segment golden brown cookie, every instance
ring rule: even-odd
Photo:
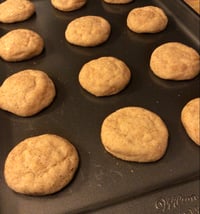
[[[188,135],[196,144],[200,146],[200,99],[199,97],[191,100],[185,105],[181,112],[181,120],[185,130]]]
[[[151,69],[155,75],[163,79],[174,80],[187,80],[191,79],[195,77],[199,74],[200,70],[200,59],[199,55],[196,50],[192,48],[181,43],[175,42],[169,42],[161,45],[154,50],[150,58],[150,65]]]
[[[44,47],[44,42],[41,36],[35,32],[31,30],[25,29],[17,29],[9,32],[0,38],[0,57],[6,61],[14,62],[17,61],[21,61],[29,59],[40,54],[42,51]]]
[[[9,187],[16,192],[29,195],[46,195],[54,193],[60,190],[66,186],[72,179],[76,171],[78,166],[79,160],[78,154],[76,149],[68,140],[56,135],[48,134],[42,135],[28,138],[22,141],[13,148],[8,155],[6,161],[5,160],[4,174],[6,182]]]
[[[105,118],[102,124],[101,133],[101,137],[102,143],[105,149],[114,156],[123,160],[129,161],[142,162],[151,162],[159,160],[165,153],[168,143],[168,131],[166,126],[162,119],[156,114],[146,109],[139,107],[126,107],[118,110],[114,112]]]
[[[98,16],[84,16],[77,18],[70,22],[67,27],[65,33],[65,37],[68,42],[75,45],[86,47],[90,47],[99,45],[105,42],[109,37],[111,31],[111,27],[108,21],[102,17]]]
[[[27,20],[29,18],[33,15],[35,11],[35,7],[33,3],[31,1],[25,0],[6,0],[0,4],[0,22],[5,23],[13,23]]]
[[[146,7],[141,7],[132,9],[129,13],[127,17],[127,25],[130,30],[137,33],[156,33],[162,31],[166,28],[168,21],[168,19],[166,15],[162,9],[158,7],[152,6],[144,6]]]
[[[54,98],[56,93],[55,88],[53,81],[49,78],[47,74],[42,71],[37,70],[33,70],[27,69],[29,70],[24,70],[16,73],[8,77],[3,83],[0,88],[0,109],[8,111],[19,116],[28,117],[26,116],[31,116],[39,112],[43,109],[47,107],[52,102]]]
[[[126,4],[131,2],[134,0],[104,0],[104,2],[112,4]]]
[[[79,9],[85,5],[87,1],[88,0],[51,0],[51,4],[57,9],[61,11],[73,11]]]
[[[124,89],[129,82],[131,77],[131,73],[127,65],[122,61],[114,57],[108,56],[110,57],[101,57],[90,61],[83,65],[83,66],[80,71],[79,76],[79,82],[82,87],[90,93],[96,96],[107,96],[119,93],[120,91]]]

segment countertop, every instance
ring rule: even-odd
[[[193,8],[196,12],[200,14],[200,1],[198,0],[184,0],[187,4]]]

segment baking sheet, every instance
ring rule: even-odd
[[[148,193],[136,198],[128,199],[125,201],[119,202],[115,204],[115,203],[110,206],[106,206],[99,209],[90,213],[101,214],[124,213],[145,213],[143,214],[151,213],[158,214],[163,213],[167,214],[176,213],[174,214],[181,213],[188,213],[197,214],[200,212],[199,205],[199,189],[200,187],[199,180],[192,180],[189,182],[185,182],[184,184],[180,184],[162,189],[161,190]]]
[[[112,205],[122,203],[133,198],[138,201],[139,207],[134,213],[143,213],[143,201],[139,199],[141,195],[151,195],[152,192],[162,190],[159,194],[163,194],[163,189],[190,180],[199,179],[199,149],[189,138],[184,131],[180,121],[180,113],[183,106],[191,99],[199,96],[199,76],[193,80],[176,82],[161,80],[152,74],[149,67],[149,59],[152,52],[158,45],[170,41],[178,41],[199,50],[199,32],[198,27],[199,17],[180,1],[165,0],[161,1],[149,1],[141,0],[125,5],[109,5],[99,0],[90,0],[84,8],[73,12],[63,13],[53,8],[48,0],[35,0],[36,14],[30,19],[22,23],[10,24],[0,24],[0,36],[13,29],[20,28],[28,28],[37,32],[45,39],[45,50],[41,55],[25,62],[10,63],[0,60],[0,82],[2,83],[5,78],[18,71],[30,68],[43,70],[50,76],[56,85],[57,93],[55,101],[45,110],[30,118],[21,118],[4,111],[0,111],[0,137],[1,141],[0,158],[0,214],[14,213],[21,214],[27,213],[32,214],[80,213],[97,211],[107,213],[99,208],[108,207],[112,210]],[[24,138],[46,133],[57,134],[68,139],[77,147],[80,157],[80,166],[76,175],[70,185],[54,195],[42,197],[34,197],[22,195],[15,193],[6,186],[3,176],[4,162],[9,151]],[[142,164],[126,162],[117,159],[108,154],[101,145],[100,136],[101,123],[107,115],[119,108],[132,105],[146,108],[160,115],[167,125],[170,133],[169,144],[166,154],[161,160],[155,163]],[[80,87],[78,81],[78,74],[82,65],[92,59],[107,55],[112,55],[125,61],[132,71],[132,79],[127,88],[119,94],[111,97],[97,98],[89,94]],[[112,32],[108,41],[101,46],[90,48],[77,47],[67,43],[64,37],[64,32],[67,25],[73,19],[84,15],[101,15],[111,23]],[[154,5],[159,6],[165,10],[170,20],[167,29],[160,33],[152,35],[146,34],[139,35],[128,30],[125,23],[128,12],[133,8],[147,5]],[[155,207],[149,206],[149,213],[156,213]],[[197,186],[191,185],[195,192]],[[178,213],[176,209],[169,213]],[[128,208],[126,202],[123,207]],[[128,209],[126,213],[133,213]]]

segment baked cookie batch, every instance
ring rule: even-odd
[[[74,145],[66,139],[52,134],[45,134],[27,138],[20,142],[10,151],[5,162],[4,173],[6,184],[16,192],[31,195],[46,195],[54,193],[62,189],[72,180],[79,165],[79,157],[78,152]],[[118,158],[126,161],[143,162],[152,162],[157,161],[163,157],[167,149],[169,135],[167,126],[160,116],[144,107],[128,106],[119,109],[109,115],[103,120],[100,132],[102,144],[106,151]],[[21,117],[31,117],[48,107],[54,100],[57,92],[53,81],[44,71],[28,69],[17,72],[4,80],[0,88],[0,109],[10,112]],[[79,84],[86,92],[98,97],[115,95],[123,91],[130,82],[132,73],[128,65],[120,59],[112,56],[103,56],[86,62],[81,68],[78,76]],[[193,79],[200,73],[200,58],[196,50],[184,44],[177,42],[168,42],[159,46],[153,51],[149,60],[149,65],[152,71],[156,76],[165,80],[172,80],[176,81]],[[112,33],[112,25],[103,16],[87,15],[72,20],[66,27],[64,34],[66,41],[72,45],[84,47],[95,47],[107,42]],[[45,47],[45,41],[38,33],[28,29],[15,29],[0,37],[0,56],[4,61],[15,62],[27,60],[40,55]],[[132,9],[127,15],[126,24],[128,29],[134,33],[140,34],[144,33],[149,34],[161,32],[167,28],[168,20],[167,16],[161,8],[150,5]],[[0,4],[0,23],[13,23],[28,20],[35,12],[35,7],[33,2],[26,0],[6,0]],[[194,98],[184,106],[180,115],[180,119],[187,134],[196,144],[200,145],[199,126],[200,98]],[[63,12],[75,11],[87,5],[87,0],[51,0],[52,7]],[[127,4],[133,0],[101,0],[109,4]]]

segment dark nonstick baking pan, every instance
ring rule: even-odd
[[[28,28],[37,32],[45,39],[45,49],[41,55],[30,60],[14,63],[9,63],[0,59],[0,82],[15,72],[29,68],[43,70],[50,76],[56,85],[57,95],[55,101],[47,108],[35,116],[27,118],[18,117],[10,113],[0,110],[0,199],[0,214],[7,214],[13,213],[20,214],[50,214],[73,213],[143,213],[188,213],[190,208],[198,211],[199,192],[197,191],[199,180],[199,147],[192,142],[183,129],[180,119],[180,113],[184,105],[191,99],[199,96],[199,76],[192,80],[179,82],[162,80],[153,75],[149,66],[150,55],[155,48],[163,43],[171,41],[181,42],[199,51],[199,16],[195,13],[181,1],[173,0],[152,1],[136,0],[126,5],[109,5],[100,0],[90,0],[82,9],[72,12],[60,12],[51,6],[50,1],[40,0],[35,0],[36,14],[28,20],[20,23],[10,24],[0,24],[0,37],[15,28]],[[10,150],[22,140],[31,136],[39,135],[45,133],[56,134],[66,138],[72,142],[78,150],[80,158],[80,166],[72,182],[58,193],[42,197],[35,197],[18,194],[9,189],[6,184],[3,176],[4,162]],[[117,159],[106,152],[101,144],[100,135],[100,130],[102,122],[107,115],[124,106],[138,106],[146,108],[158,114],[165,122],[169,131],[169,145],[165,156],[157,162],[148,164],[128,162]],[[81,88],[78,82],[78,74],[83,64],[94,58],[110,55],[120,58],[131,68],[132,78],[128,87],[119,94],[109,97],[98,98],[89,94]],[[67,43],[64,37],[64,32],[68,23],[75,18],[85,15],[101,15],[111,23],[112,32],[108,41],[98,47],[88,48],[74,46]],[[169,19],[168,27],[162,32],[155,34],[137,34],[130,31],[126,26],[126,18],[130,9],[146,5],[155,5],[164,9]],[[178,197],[179,204],[168,210],[161,209],[161,202],[171,200]],[[181,203],[181,196],[185,201],[187,197],[193,202]]]

